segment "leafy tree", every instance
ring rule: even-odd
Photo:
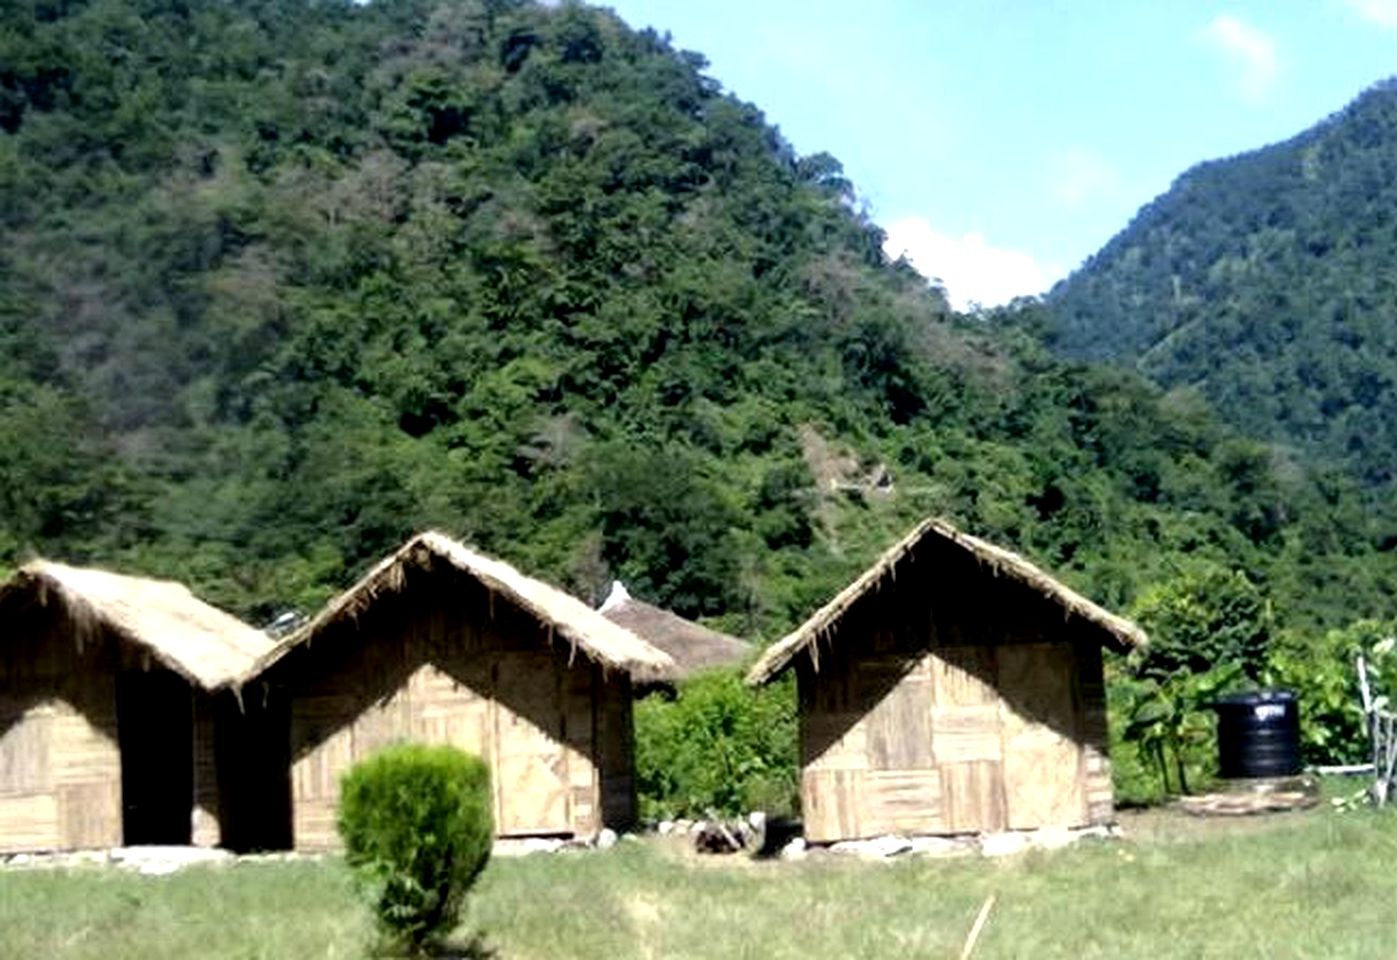
[[[746,686],[737,672],[723,670],[696,677],[682,684],[674,701],[653,695],[636,704],[636,768],[642,815],[652,818],[701,817],[712,814],[737,815],[759,808],[779,815],[793,812],[795,803],[797,738],[794,684],[789,680],[757,691]]]
[[[1265,667],[1272,626],[1270,607],[1263,593],[1241,572],[1210,565],[1192,567],[1146,591],[1133,608],[1134,618],[1150,633],[1151,641],[1137,668],[1140,675],[1162,681],[1190,675],[1203,675],[1217,667],[1236,665],[1243,676],[1257,681]]]

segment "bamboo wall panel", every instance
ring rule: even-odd
[[[1004,764],[997,760],[946,763],[940,767],[944,832],[953,834],[1003,831],[1008,825]]]
[[[121,790],[119,779],[105,779],[91,782],[60,785],[57,789],[59,815],[66,847],[73,849],[87,849],[114,846],[122,843]]]
[[[1004,773],[1009,828],[1030,829],[1046,826],[1079,826],[1088,822],[1083,755],[1077,732],[1078,711],[1073,688],[1075,654],[1068,643],[1011,645],[999,649],[1001,687],[1007,691],[1003,709]]]
[[[594,697],[595,743],[601,780],[599,787],[600,819],[591,824],[593,831],[599,830],[604,823],[627,827],[636,820],[637,804],[634,774],[634,734],[631,677],[621,673],[604,673],[598,666],[592,669]],[[579,829],[584,829],[583,822],[579,817]]]
[[[0,851],[12,851],[59,848],[63,846],[56,791],[49,756],[50,732],[57,709],[54,704],[44,704],[25,711],[19,703],[0,704],[0,751],[0,847]]]
[[[600,669],[582,658],[570,663],[567,651],[547,647],[541,630],[503,606],[476,623],[463,613],[457,596],[389,617],[367,618],[352,635],[330,646],[332,653],[307,650],[280,671],[291,701],[292,796],[295,845],[303,849],[335,846],[334,817],[339,778],[352,764],[388,744],[402,740],[452,744],[486,759],[494,785],[496,830],[502,835],[555,834],[594,835],[605,815],[632,814],[634,803],[628,701],[619,682],[603,682]],[[600,762],[612,765],[605,800]]]
[[[932,697],[937,707],[948,708],[971,706],[997,705],[999,701],[995,648],[991,646],[950,646],[937,648],[929,659],[928,668],[933,689]]]
[[[341,725],[327,734],[314,736],[325,729],[333,707],[348,698],[317,698],[296,699],[292,706],[292,729],[293,747],[303,737],[316,740],[314,747],[295,759],[292,768],[293,834],[295,847],[305,849],[324,849],[338,845],[334,823],[339,791],[339,778],[354,764],[352,714],[337,717]]]
[[[864,775],[864,792],[859,826],[860,835],[867,836],[893,833],[918,834],[943,832],[945,826],[942,803],[942,775],[937,769],[895,771],[870,771]]]
[[[851,614],[842,628],[853,635],[821,646],[818,673],[805,658],[797,662],[802,769],[801,792],[807,837],[818,843],[888,833],[967,833],[1108,822],[1113,816],[1100,647],[1082,641],[1065,627],[1055,607],[1006,604],[981,578],[967,581],[965,593],[928,619],[926,600],[900,589]]]
[[[828,842],[864,836],[861,814],[864,802],[865,770],[829,770],[808,768],[802,771],[801,784],[802,818],[805,838],[813,842]]]
[[[930,657],[924,657],[910,667],[904,658],[860,662],[853,667],[868,700],[877,700],[862,722],[869,769],[880,771],[913,771],[932,770],[935,766],[932,731],[932,679],[928,662]]]
[[[45,704],[34,707],[26,712],[20,704],[7,705],[0,702],[0,796],[25,796],[50,790],[53,782],[49,753],[50,732],[57,710],[53,704]]]
[[[475,675],[457,679],[465,671],[453,661],[451,674],[431,663],[421,665],[411,676],[407,692],[408,708],[408,731],[410,738],[420,742],[450,744],[477,756],[488,758],[492,732],[491,704],[488,696],[489,664],[475,671]]]
[[[39,704],[16,716],[0,717],[0,817],[0,851],[80,849],[121,844],[120,760],[110,719],[98,716],[99,727],[66,702],[54,700]]]
[[[804,765],[814,769],[829,770],[863,770],[869,767],[869,753],[867,747],[867,727],[862,723],[863,717],[857,714],[835,714],[816,713],[801,716],[802,754]]]
[[[568,758],[563,739],[559,678],[550,653],[508,653],[498,659],[495,678],[495,773],[497,797],[497,830],[502,836],[570,832]]]
[[[159,767],[164,748],[140,732],[143,719],[155,734],[164,734],[161,708],[139,694],[132,705],[150,707],[151,717],[133,716],[119,707],[118,683],[165,671],[147,652],[110,635],[70,622],[59,608],[45,608],[11,623],[14,638],[0,658],[0,850],[71,849],[116,846],[128,841],[121,780],[132,759],[123,757],[122,742],[135,729],[134,739],[148,748],[138,760]],[[182,679],[173,679],[168,699],[185,707],[194,701],[192,746],[174,755],[190,769],[190,779],[170,777],[169,790],[153,790],[150,796],[168,807],[172,831],[191,829],[194,843],[223,843],[226,801],[222,798],[213,699],[194,693]],[[188,714],[173,718],[172,722],[188,722]],[[139,772],[134,775],[143,783],[151,782]]]
[[[598,830],[601,767],[601,759],[594,763],[592,758],[598,756],[597,741],[598,712],[594,698],[596,694],[595,678],[590,664],[579,664],[561,675],[561,727],[559,740],[564,752],[568,792],[567,803],[571,829],[587,836]]]
[[[56,790],[23,794],[4,794],[0,796],[0,853],[52,850],[63,848]]]

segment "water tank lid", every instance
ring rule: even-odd
[[[1296,696],[1293,691],[1282,689],[1263,689],[1247,691],[1236,692],[1218,696],[1214,705],[1221,706],[1241,705],[1250,706],[1264,704],[1291,703],[1296,702]]]

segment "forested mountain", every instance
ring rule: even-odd
[[[1052,360],[1028,332],[1045,321],[1029,307],[990,325],[960,318],[906,264],[888,263],[835,159],[797,156],[757,109],[723,94],[698,57],[590,7],[495,0],[402,0],[364,5],[290,0],[0,0],[0,566],[37,553],[184,578],[211,598],[253,618],[316,603],[414,530],[435,525],[588,596],[620,574],[645,598],[767,638],[804,615],[916,518],[934,511],[1024,550],[1104,601],[1124,606],[1146,586],[1200,563],[1244,572],[1289,624],[1332,621],[1383,609],[1392,591],[1397,523],[1370,512],[1344,477],[1304,470],[1222,427],[1195,397],[1163,394],[1133,374]]]
[[[1129,226],[1049,296],[1056,346],[1068,357],[1125,361],[1166,387],[1196,386],[1230,422],[1252,435],[1296,447],[1302,454],[1342,466],[1369,485],[1388,486],[1397,476],[1397,85],[1397,79],[1371,88],[1347,108],[1291,140],[1234,158],[1202,164],[1179,178],[1170,191],[1143,209]]]

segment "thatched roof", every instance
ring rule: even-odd
[[[1136,625],[1102,608],[1060,582],[1017,554],[961,532],[945,520],[933,518],[924,521],[880,557],[878,561],[797,629],[768,648],[747,675],[749,684],[760,684],[771,680],[787,668],[795,656],[832,632],[844,615],[860,598],[896,578],[899,565],[931,538],[959,549],[993,576],[1002,576],[1021,583],[1062,607],[1066,616],[1075,617],[1099,632],[1102,642],[1124,651],[1142,646],[1148,641],[1145,633]]]
[[[98,569],[72,567],[39,559],[27,564],[0,587],[0,608],[15,604],[60,605],[81,641],[105,629],[148,651],[155,659],[200,687],[211,690],[231,684],[275,644],[268,636],[228,614],[201,601],[180,583],[121,575]]]
[[[606,668],[631,673],[672,669],[670,658],[571,595],[521,573],[507,563],[475,552],[444,534],[432,531],[417,535],[363,576],[357,583],[331,601],[318,615],[281,642],[248,673],[248,680],[292,650],[312,640],[330,627],[355,621],[382,596],[404,590],[410,569],[437,569],[442,565],[481,584],[486,590],[536,619],[552,638],[561,639],[588,658]]]
[[[632,597],[621,582],[615,581],[609,596],[598,610],[603,616],[629,630],[651,645],[667,654],[674,662],[669,669],[636,673],[636,680],[663,683],[676,681],[706,670],[739,664],[749,656],[752,647],[741,640],[708,628],[670,612]]]

